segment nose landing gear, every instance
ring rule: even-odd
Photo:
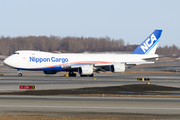
[[[23,73],[22,75],[22,70],[19,69],[18,72],[19,70],[18,76],[21,77],[22,77]]]

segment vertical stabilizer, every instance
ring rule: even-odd
[[[142,44],[138,46],[131,54],[155,54],[159,41],[160,35],[161,37],[162,30],[156,30],[151,34],[150,35],[147,39],[144,39],[146,40],[142,42],[144,43],[140,43]]]

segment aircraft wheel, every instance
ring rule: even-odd
[[[76,77],[76,74],[72,72],[69,72],[69,77]]]
[[[80,75],[80,77],[89,77],[86,75]]]
[[[89,75],[89,77],[94,77],[94,74],[90,74],[92,75]]]
[[[18,76],[21,77],[22,77],[22,73],[19,73]]]

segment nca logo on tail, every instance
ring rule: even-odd
[[[147,39],[143,44],[142,46],[141,44],[141,48],[144,52],[144,53],[153,45],[154,41],[158,40],[157,39],[153,33],[150,37],[150,38]]]

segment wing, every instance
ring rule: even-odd
[[[78,68],[85,66],[91,67],[93,70],[93,71],[98,73],[100,71],[104,72],[109,71],[111,71],[109,70],[113,68],[111,67],[115,68],[119,68],[120,67],[122,69],[133,67],[137,65],[144,64],[151,64],[155,62],[150,62],[144,61],[140,62],[138,61],[136,62],[119,62],[105,63],[101,63],[87,64],[81,65],[83,64],[77,65],[78,64],[74,65],[63,65],[60,67],[65,69],[72,70],[76,70],[77,72]]]

